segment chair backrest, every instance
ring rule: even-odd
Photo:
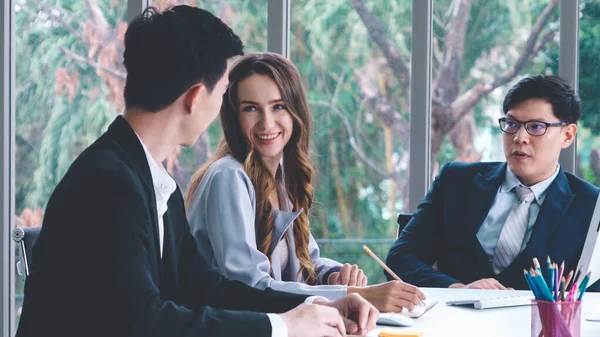
[[[402,231],[410,221],[412,219],[413,215],[414,214],[404,213],[399,213],[397,217],[397,219],[398,229],[397,236],[398,238]],[[433,270],[438,270],[437,261],[432,265]]]
[[[413,216],[413,214],[407,213],[399,213],[397,217],[397,222],[398,226],[397,237],[399,236],[402,231],[406,226]]]
[[[12,237],[19,247],[21,254],[21,259],[17,261],[17,271],[20,273],[18,274],[27,276],[29,275],[32,258],[32,253],[33,247],[38,237],[41,230],[41,226],[39,227],[33,227],[15,228],[12,233]]]

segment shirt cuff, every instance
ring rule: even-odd
[[[288,328],[286,323],[281,316],[277,315],[279,314],[268,313],[267,315],[270,321],[272,329],[272,332],[271,337],[287,337],[288,335]]]
[[[288,337],[288,329],[287,325],[281,316],[277,314],[269,313],[267,315],[271,323],[272,331],[271,337]],[[305,299],[304,303],[308,304],[312,304],[315,300],[320,299],[327,301],[330,301],[326,298],[321,296],[310,296]]]
[[[328,282],[328,280],[330,275],[335,272],[340,272],[341,268],[341,266],[333,266],[323,274],[321,281],[321,284],[326,285],[330,284]]]
[[[312,304],[316,299],[321,299],[326,301],[330,301],[328,299],[322,296],[310,296],[305,299],[304,303],[308,304]]]

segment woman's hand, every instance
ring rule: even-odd
[[[363,297],[373,305],[381,312],[401,312],[405,308],[412,310],[424,300],[425,296],[416,286],[400,281],[389,281],[384,283],[361,288],[359,287],[348,287],[348,293],[357,293]]]
[[[329,275],[328,282],[329,285],[342,285],[362,287],[366,286],[368,280],[362,269],[359,268],[356,264],[352,265],[348,264],[344,264],[339,272],[335,272]]]

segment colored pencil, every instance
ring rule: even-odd
[[[583,266],[581,266],[575,274],[574,279],[573,277],[573,281],[572,286],[573,288],[576,283],[580,283],[577,281],[579,281],[579,277],[581,276]]]
[[[579,294],[578,301],[582,300],[582,298],[585,292],[591,275],[591,271],[587,273],[587,274],[584,278],[579,288],[580,293]]]
[[[573,270],[571,270],[568,274],[566,280],[566,287],[567,291],[569,290],[569,286],[571,282],[573,275]]]
[[[550,266],[548,270],[548,286],[553,298],[555,298],[555,276],[556,272],[552,263]]]
[[[564,275],[565,262],[563,261],[560,266],[559,271],[558,280],[562,280]]]
[[[533,278],[536,283],[536,284],[541,291],[540,291],[543,296],[543,300],[551,302],[555,302],[555,301],[543,277],[539,271],[535,271],[535,277]]]
[[[523,270],[526,281],[532,292],[536,298],[536,299],[539,298],[539,295],[537,291],[537,288],[534,283],[530,276],[528,271],[524,269],[525,270]]]
[[[547,257],[546,268],[546,273],[545,278],[547,285],[549,285],[553,282],[552,281],[550,277],[550,270],[552,265],[551,261],[550,256]]]

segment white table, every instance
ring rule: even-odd
[[[428,299],[437,299],[439,303],[418,319],[415,319],[416,325],[408,329],[423,330],[423,337],[435,337],[460,336],[464,337],[479,336],[493,337],[522,336],[530,336],[531,312],[531,306],[525,306],[501,308],[478,310],[471,308],[444,305],[446,301],[464,299],[479,299],[495,297],[532,295],[530,291],[509,291],[487,290],[455,289],[421,288]],[[585,317],[600,317],[600,293],[585,293],[583,303],[581,337],[600,337],[600,322],[587,321]],[[367,336],[376,337],[383,327],[379,326]]]

